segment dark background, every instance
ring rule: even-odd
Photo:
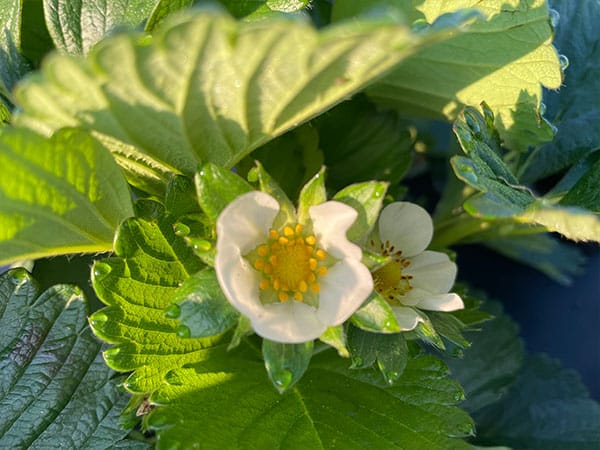
[[[588,387],[591,395],[595,400],[600,401],[600,248],[596,245],[586,245],[580,246],[588,258],[583,275],[574,278],[573,283],[566,287],[558,284],[535,270],[516,263],[485,248],[475,245],[459,247],[457,261],[459,269],[459,279],[466,280],[473,286],[484,290],[490,297],[501,301],[508,314],[519,323],[521,333],[528,351],[534,353],[544,352],[560,360],[563,366],[577,370]]]

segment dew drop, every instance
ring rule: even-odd
[[[152,414],[149,419],[148,424],[151,428],[155,429],[159,429],[167,427],[172,424],[172,418],[165,414]],[[173,442],[170,443],[173,445]]]
[[[539,114],[542,116],[544,116],[546,112],[547,109],[545,103],[541,102],[539,108]]]
[[[273,380],[278,389],[283,390],[290,386],[293,379],[293,373],[287,369],[282,370],[273,374]]]
[[[165,311],[165,316],[168,318],[174,319],[180,316],[181,312],[181,311],[180,307],[176,304],[171,304],[173,305],[168,306]]]
[[[176,235],[180,237],[184,237],[190,234],[190,228],[186,225],[182,223],[177,223],[172,226]]]
[[[358,357],[354,357],[353,360],[353,364],[351,364],[355,367],[361,367],[363,365],[363,361],[362,358]]]
[[[18,286],[25,283],[29,280],[29,276],[28,272],[24,269],[20,268],[16,269],[12,269],[10,275],[12,280],[14,284]]]
[[[179,325],[176,330],[176,333],[178,337],[183,338],[189,338],[191,334],[190,330],[187,326],[183,325]]]
[[[569,60],[567,57],[567,56],[561,54],[558,57],[561,69],[563,72],[568,68],[569,64]]]
[[[96,262],[93,267],[93,273],[94,277],[98,278],[102,278],[106,276],[110,273],[112,269],[110,265],[106,263],[100,262]]]
[[[212,246],[212,245],[209,241],[200,239],[196,239],[198,240],[193,240],[193,246],[194,250],[202,251],[206,252],[210,250]]]
[[[385,377],[388,383],[389,384],[393,384],[396,379],[397,379],[399,375],[398,372],[394,371],[388,371],[390,372],[386,372]]]
[[[412,31],[417,32],[427,28],[429,25],[427,21],[425,19],[421,18],[416,20],[412,23]]]
[[[90,319],[90,324],[94,327],[102,326],[102,325],[108,321],[108,317],[105,313],[101,312],[97,312],[91,316]]]
[[[469,127],[475,134],[479,134],[481,131],[479,124],[477,121],[471,114],[465,113],[465,118],[467,123]]]
[[[560,15],[558,11],[554,9],[549,9],[549,15],[550,23],[553,28],[555,28],[558,26],[560,19]]]

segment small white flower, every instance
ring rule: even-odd
[[[423,319],[414,308],[441,311],[452,311],[464,308],[463,300],[456,293],[448,293],[454,283],[457,270],[456,264],[444,253],[425,250],[431,241],[433,233],[433,223],[427,211],[417,205],[406,202],[395,202],[384,208],[379,218],[378,231],[374,232],[369,244],[372,251],[392,258],[389,263],[373,272],[375,290],[387,300],[391,307],[402,330],[413,330]]]
[[[346,205],[332,200],[309,208],[309,223],[289,223],[275,228],[274,223],[280,209],[278,202],[271,195],[254,190],[237,198],[224,209],[217,220],[217,239],[215,269],[219,283],[226,297],[235,308],[249,318],[256,333],[270,340],[287,343],[305,342],[319,337],[328,327],[341,324],[351,316],[373,290],[373,282],[370,272],[361,262],[362,252],[360,248],[347,240],[346,233],[357,217],[356,210]]]

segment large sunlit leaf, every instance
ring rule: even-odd
[[[116,27],[125,25],[136,26],[142,23],[150,14],[154,7],[155,0],[44,0],[44,11],[47,27],[57,49],[69,54],[85,54],[108,33]]]
[[[112,368],[119,371],[134,371],[125,382],[126,387],[133,392],[145,393],[153,390],[162,383],[164,375],[170,370],[204,359],[206,352],[204,348],[212,344],[212,340],[181,337],[178,333],[180,322],[167,316],[165,309],[174,303],[179,286],[202,268],[202,264],[182,238],[176,235],[174,230],[175,218],[166,214],[158,204],[145,205],[147,211],[153,210],[153,215],[128,219],[120,226],[116,236],[115,247],[116,256],[95,262],[92,271],[92,284],[99,298],[109,306],[91,315],[90,321],[94,332],[104,340],[115,345],[105,352],[105,359]]]
[[[41,72],[20,86],[16,95],[21,111],[16,122],[48,135],[65,125],[86,129],[110,148],[133,184],[157,193],[163,190],[170,171],[192,175],[200,162],[210,162],[229,167],[254,149],[338,103],[395,67],[402,59],[422,46],[452,36],[461,22],[459,17],[447,27],[436,27],[436,31],[411,33],[409,28],[387,17],[351,21],[317,31],[305,21],[279,18],[252,22],[237,22],[225,14],[211,9],[180,15],[155,32],[151,39],[137,34],[123,34],[104,41],[93,49],[85,59],[64,55],[53,55],[47,59]]]
[[[298,383],[281,396],[268,381],[263,363],[253,351],[244,346],[234,352],[227,353],[223,350],[204,363],[171,372],[165,385],[152,395],[150,400],[160,405],[149,416],[146,424],[157,431],[157,449],[191,448],[194,444],[207,448],[260,449],[276,448],[319,449],[339,448],[354,449],[372,448],[425,450],[470,448],[467,443],[455,438],[468,435],[473,431],[469,416],[453,405],[463,396],[460,386],[448,378],[445,366],[433,356],[421,356],[409,361],[401,378],[393,385],[388,384],[375,370],[353,370],[347,368],[348,361],[328,352],[313,358],[310,367]]]
[[[0,264],[26,258],[36,258],[61,254],[85,252],[103,252],[112,250],[114,232],[122,220],[133,214],[130,193],[122,173],[109,152],[86,134],[76,130],[61,130],[48,139],[27,130],[5,128],[0,135],[0,165],[2,172],[0,179]]]
[[[40,293],[30,275],[22,269],[15,269],[0,275],[0,391],[0,447],[8,449],[26,448],[35,449],[62,448],[148,448],[143,442],[123,441],[128,432],[119,426],[119,415],[128,400],[119,386],[120,380],[104,363],[100,352],[100,343],[95,339],[87,325],[87,306],[79,288],[62,285],[56,286]]]
[[[23,0],[3,0],[0,4],[0,95],[8,99],[12,98],[11,92],[18,79],[20,79],[28,69],[27,63],[21,55],[21,18],[23,7]],[[0,96],[0,107],[4,108],[6,105],[2,103],[2,99]]]
[[[597,24],[600,20],[600,4],[595,0],[553,0],[548,3],[555,11],[553,18],[556,23],[554,44],[562,55],[568,59],[569,64],[565,71],[565,80],[559,92],[547,92],[543,99],[547,107],[547,116],[557,127],[558,131],[553,141],[539,148],[531,155],[523,169],[523,180],[533,181],[558,172],[568,167],[600,147],[600,78],[594,75],[600,72],[600,36],[597,31]]]
[[[474,8],[485,14],[486,20],[477,22],[466,32],[451,39],[421,50],[406,60],[386,78],[368,90],[369,95],[380,103],[396,107],[404,111],[455,119],[464,105],[476,105],[485,100],[499,118],[499,130],[508,147],[514,149],[526,149],[527,145],[548,141],[553,137],[552,129],[538,114],[543,86],[555,90],[561,86],[561,69],[556,52],[552,46],[552,34],[545,0],[458,0],[452,1],[427,0],[414,3],[416,11],[410,13],[411,18],[418,18],[430,23],[443,14],[466,8]],[[361,1],[363,10],[381,3],[397,5],[406,10],[405,1]],[[345,8],[345,2],[336,2],[334,8]],[[356,6],[349,12],[356,13]]]

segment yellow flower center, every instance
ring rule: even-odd
[[[410,261],[401,257],[402,252],[395,250],[394,246],[390,246],[389,240],[380,244],[380,253],[384,256],[391,256],[392,260],[372,273],[374,284],[374,289],[389,303],[394,306],[401,305],[400,297],[404,296],[407,292],[413,289],[410,283],[412,276],[403,274],[403,270],[410,266]],[[374,241],[371,241],[371,245],[375,247]]]
[[[285,302],[292,298],[297,301],[307,303],[314,306],[318,306],[318,294],[320,290],[319,280],[326,275],[333,260],[326,252],[316,246],[317,240],[313,234],[304,233],[304,228],[301,224],[285,225],[281,230],[271,229],[269,233],[269,238],[267,242],[258,246],[246,256],[254,268],[261,273],[261,280],[259,285],[262,303]]]

